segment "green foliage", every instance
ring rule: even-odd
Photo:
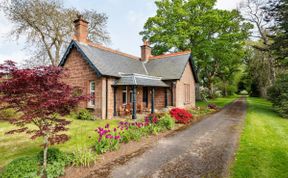
[[[193,116],[202,116],[210,113],[216,110],[210,109],[207,107],[198,107],[196,108],[192,108],[188,110]]]
[[[65,171],[65,162],[61,161],[57,162],[58,161],[55,161],[49,164],[47,164],[47,168],[46,170],[47,174],[47,178],[58,178],[60,176],[64,175]]]
[[[71,155],[68,154],[60,151],[58,148],[48,148],[47,155],[47,163],[50,164],[56,162],[64,162],[65,165],[69,164],[70,162],[71,164]],[[43,150],[38,153],[37,157],[41,164],[43,163]]]
[[[92,151],[92,150],[85,147],[78,147],[73,151],[73,155],[72,164],[75,166],[86,166],[84,167],[90,166],[91,162],[95,161],[96,157],[96,156]]]
[[[272,28],[271,28],[274,33],[275,31],[275,35],[272,36],[273,42],[273,43],[270,47],[273,51],[275,56],[278,63],[287,69],[288,67],[288,45],[287,47],[288,39],[288,1],[286,0],[271,0],[266,6],[266,10],[270,18],[269,19],[271,23],[271,21],[273,22],[274,21]]]
[[[0,110],[0,120],[2,118],[6,120],[7,119],[9,119],[14,117],[18,114],[14,111],[16,110],[10,109],[6,109],[4,110]]]
[[[248,95],[248,91],[244,90],[242,90],[242,92],[241,90],[239,94],[242,95]]]
[[[38,175],[39,167],[39,163],[37,158],[35,157],[27,157],[29,156],[25,157],[18,158],[9,163],[3,170],[0,175],[1,178],[32,178],[41,177],[39,176]]]
[[[71,164],[73,156],[70,154],[62,152],[57,148],[48,148],[47,155],[47,170],[46,168],[47,176],[49,178],[54,178],[64,175],[65,169],[66,166]],[[43,164],[43,150],[39,152],[39,153],[37,156],[39,163]]]
[[[157,124],[159,126],[161,127],[159,128],[163,128],[169,130],[173,129],[175,125],[175,120],[168,114],[166,114],[162,117],[161,117]]]
[[[288,76],[286,75],[284,75],[280,77],[275,84],[275,85],[269,88],[268,91],[269,100],[273,103],[273,107],[277,113],[278,112],[282,117],[284,117],[288,118]]]
[[[102,138],[101,141],[96,142],[95,147],[94,147],[97,154],[101,154],[105,153],[109,151],[113,151],[119,149],[119,140],[106,138]]]
[[[130,127],[127,131],[126,129],[123,133],[119,134],[121,135],[121,141],[119,142],[129,143],[127,142],[134,141],[140,141],[141,138],[144,134],[145,136],[145,129],[143,128],[138,128],[134,126]]]
[[[75,118],[81,120],[95,120],[95,118],[91,112],[86,109],[81,109],[76,113]]]
[[[191,50],[202,84],[210,90],[209,96],[213,96],[213,85],[219,80],[232,82],[234,79],[235,75],[238,71],[244,55],[244,41],[248,38],[249,30],[252,26],[251,24],[243,22],[243,19],[237,10],[228,11],[226,10],[221,10],[214,8],[216,0],[179,0],[175,1],[169,0],[160,0],[155,2],[157,7],[157,13],[154,17],[150,17],[146,22],[144,26],[144,30],[140,33],[143,37],[143,39],[148,39],[154,47],[152,53],[155,55],[162,54],[166,52],[174,52],[187,50]]]

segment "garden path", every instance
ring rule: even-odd
[[[161,139],[156,145],[141,155],[133,158],[124,165],[113,168],[110,173],[109,177],[115,177],[119,178],[124,177],[177,177],[226,177],[228,173],[229,165],[234,158],[234,154],[237,147],[240,134],[246,114],[246,98],[240,98],[217,113],[170,137]],[[88,176],[93,178],[93,175]]]

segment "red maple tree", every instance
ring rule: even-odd
[[[69,114],[72,109],[78,104],[80,100],[86,99],[86,97],[81,95],[81,89],[79,88],[71,87],[60,80],[67,75],[61,67],[47,66],[37,67],[30,69],[21,69],[17,67],[13,61],[5,61],[5,63],[0,65],[0,111],[11,108],[16,111],[17,115],[15,118],[0,118],[3,120],[8,120],[11,124],[15,125],[19,128],[8,132],[6,134],[21,133],[23,132],[31,135],[31,140],[39,137],[43,137],[44,158],[43,167],[45,172],[47,164],[47,154],[48,146],[50,145],[62,143],[68,140],[69,138],[63,131],[68,130],[67,126],[71,122],[59,117]],[[37,127],[31,127],[31,124],[35,125]]]

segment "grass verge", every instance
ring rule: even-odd
[[[236,155],[235,161],[231,168],[231,172],[230,176],[233,178],[254,177],[273,177],[282,178],[287,177],[288,161],[288,120],[280,117],[274,112],[271,107],[271,103],[263,99],[255,98],[248,98],[248,108],[247,117],[245,123],[245,127],[242,134],[238,151]]]

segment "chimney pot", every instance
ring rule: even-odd
[[[88,35],[88,22],[85,20],[84,20],[82,15],[77,15],[77,19],[74,22],[75,32],[73,38],[73,39],[83,43],[88,43],[88,39],[87,41]]]

